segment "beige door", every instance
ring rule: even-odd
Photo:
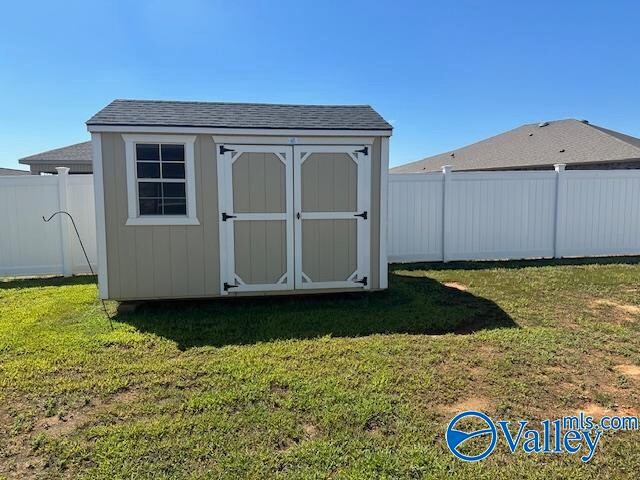
[[[370,193],[370,146],[294,146],[294,190],[295,230],[295,289],[332,288],[368,288],[370,235],[369,213]]]
[[[218,182],[220,207],[221,277],[222,293],[249,291],[287,290],[294,288],[294,251],[292,146],[227,145],[218,145]]]

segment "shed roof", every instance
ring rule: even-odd
[[[87,125],[197,127],[265,129],[311,129],[334,130],[391,130],[392,126],[383,119],[370,105],[305,105],[174,101],[136,100],[115,100],[104,108],[87,121]]]
[[[83,163],[91,164],[92,160],[92,146],[91,141],[87,141],[43,152],[19,159],[19,163],[28,165],[35,164],[58,162],[71,163]]]
[[[416,173],[440,170],[443,165],[452,165],[454,170],[483,170],[550,166],[560,163],[569,164],[579,164],[613,162],[640,158],[640,139],[574,119],[565,119],[556,121],[528,124],[470,145],[390,169],[392,173]]]

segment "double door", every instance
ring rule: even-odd
[[[321,145],[298,145],[294,146],[217,144],[218,184],[220,220],[220,257],[222,293],[303,289],[365,289],[369,287],[370,204],[370,145],[337,146]]]

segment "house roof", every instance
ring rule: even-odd
[[[46,163],[59,163],[63,162],[66,164],[72,163],[87,164],[91,164],[92,160],[92,150],[91,141],[87,141],[51,150],[25,157],[20,159],[19,163],[28,165]]]
[[[391,130],[392,126],[388,123],[369,105],[304,105],[202,102],[127,100],[115,100],[87,121],[87,125],[197,127],[228,128],[355,130]]]
[[[560,163],[569,164],[581,164],[611,162],[634,159],[640,159],[640,139],[574,119],[567,119],[536,124],[527,124],[473,144],[391,169],[391,173],[416,173],[440,170],[443,165],[452,165],[454,170],[482,170],[550,166]]]
[[[28,171],[15,169],[7,168],[0,168],[0,176],[15,176],[28,175],[31,173]]]

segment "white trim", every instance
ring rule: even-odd
[[[200,134],[223,135],[276,136],[302,137],[305,136],[317,136],[328,137],[337,136],[341,137],[346,136],[358,137],[367,136],[391,136],[393,130],[342,130],[320,129],[309,130],[305,129],[270,129],[203,127],[157,126],[137,126],[115,125],[89,125],[86,129],[90,132],[139,133],[180,134]]]
[[[102,156],[101,133],[91,133],[92,149],[93,177],[96,223],[97,255],[97,269],[98,275],[99,297],[102,299],[108,299],[108,282],[107,259],[105,216],[104,193]]]
[[[121,134],[125,143],[127,188],[128,218],[126,226],[155,225],[199,225],[196,208],[195,163],[194,144],[197,136],[171,135],[137,135]],[[137,175],[136,170],[135,143],[183,144],[185,148],[185,157],[184,162],[185,168],[186,216],[167,216],[163,215],[153,216],[139,216],[138,211]]]
[[[63,269],[63,276],[70,277],[73,273],[73,267],[70,224],[67,218],[62,218],[59,223],[61,238],[61,249]],[[59,203],[58,210],[68,212],[69,210],[68,193],[69,167],[56,167],[58,186],[58,199]]]
[[[301,136],[297,137],[272,135],[270,136],[224,135],[213,135],[214,142],[217,144],[221,143],[223,144],[230,143],[235,144],[258,145],[303,145],[307,144],[314,145],[333,145],[345,145],[372,144],[375,138],[371,137],[358,137],[354,136],[350,137],[339,136],[333,137],[323,137]]]
[[[354,145],[294,145],[293,161],[294,165],[294,212],[296,212],[295,229],[295,289],[340,288],[360,288],[369,289],[371,285],[370,272],[370,221],[371,217],[370,206],[370,161],[371,145],[361,144]],[[302,269],[302,222],[306,219],[355,219],[357,223],[357,264],[356,271],[345,281],[313,282]],[[313,153],[347,153],[357,166],[357,212],[303,212],[301,204],[301,165]],[[369,279],[367,286],[354,282],[351,278],[355,275],[359,279],[365,276]],[[369,213],[368,219],[353,216],[365,210]],[[370,148],[367,155],[354,152],[364,147]],[[296,214],[300,212],[300,219]]]
[[[327,220],[332,219],[337,220],[344,219],[348,219],[352,220],[356,219],[355,215],[359,213],[357,210],[352,212],[300,212],[301,216],[301,219],[314,220]]]
[[[384,289],[388,288],[388,262],[387,251],[388,229],[387,225],[388,205],[388,180],[389,158],[389,138],[384,136],[381,140],[380,183],[380,201],[379,220],[380,224],[379,239],[379,288]]]
[[[244,292],[261,291],[292,290],[294,286],[294,247],[293,216],[293,192],[292,147],[288,145],[245,145],[216,143],[219,175],[218,189],[219,195],[219,218],[223,212],[235,216],[224,222],[219,220],[221,280],[221,295]],[[255,220],[278,221],[285,221],[285,226],[287,249],[287,267],[285,272],[274,284],[248,284],[243,281],[239,285],[228,292],[224,292],[224,282],[234,284],[239,277],[235,271],[235,241],[234,226],[236,221],[257,221]],[[242,213],[233,211],[233,164],[242,153],[253,152],[259,153],[266,152],[275,154],[285,164],[285,212],[277,213]],[[220,146],[231,149],[220,155]]]

